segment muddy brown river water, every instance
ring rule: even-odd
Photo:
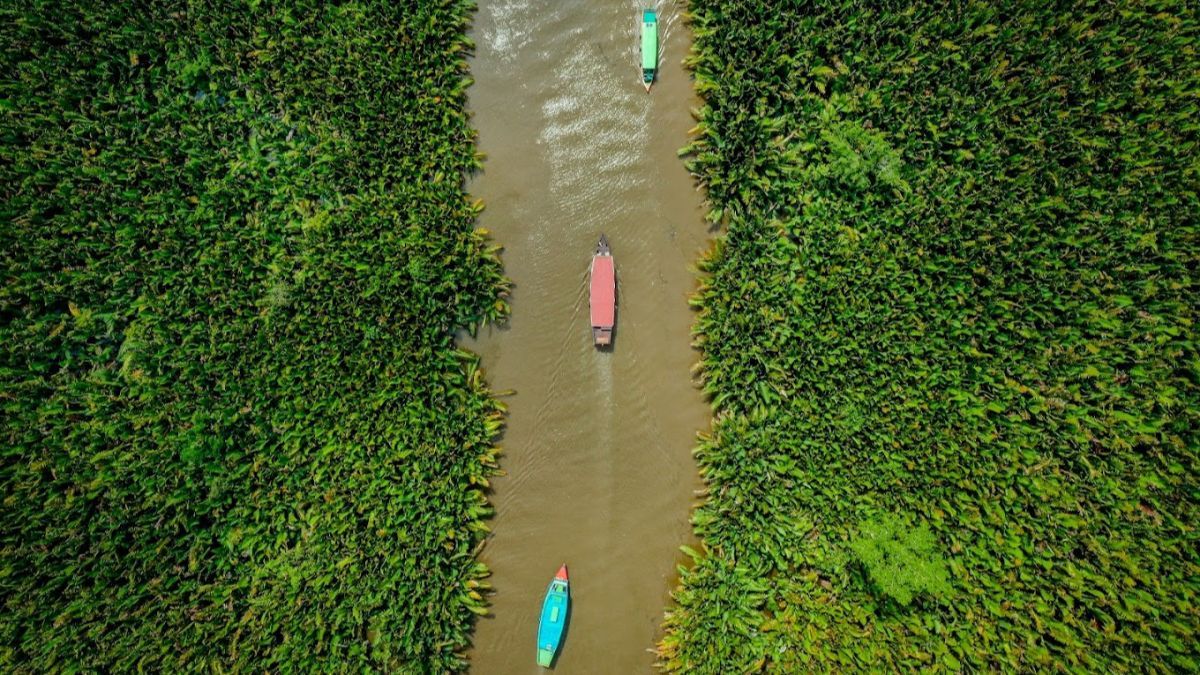
[[[707,244],[700,198],[676,153],[686,142],[696,101],[681,61],[689,44],[680,1],[660,0],[660,76],[649,96],[640,85],[638,23],[642,5],[626,0],[480,0],[472,34],[476,43],[469,102],[486,162],[468,190],[488,205],[479,222],[504,246],[503,261],[514,286],[511,321],[461,343],[480,354],[492,388],[512,391],[501,462],[508,475],[494,480],[492,535],[481,555],[492,571],[491,615],[478,621],[470,660],[474,674],[536,673],[535,648],[538,613],[547,584],[561,563],[569,564],[573,600],[568,631],[554,669],[556,673],[650,673],[654,647],[681,557],[678,546],[690,542],[689,515],[700,484],[691,454],[696,432],[708,425],[708,409],[689,372],[699,356],[690,348],[691,312],[686,301],[696,282],[690,266]],[[592,347],[588,316],[587,267],[601,232],[609,236],[618,269],[618,309],[613,351],[601,352]]]

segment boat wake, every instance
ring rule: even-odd
[[[529,462],[520,466],[520,471],[510,474],[510,479],[515,486],[523,485],[529,477],[539,474],[542,466],[553,455],[551,439],[545,432],[545,428],[555,426],[555,419],[562,415],[558,407],[572,395],[562,391],[563,379],[571,363],[576,363],[579,356],[579,345],[584,339],[586,348],[591,349],[589,335],[580,318],[587,299],[588,281],[586,270],[578,277],[574,302],[571,308],[571,315],[558,339],[553,361],[550,365],[545,393],[533,416],[530,442],[527,447]]]
[[[641,149],[648,140],[648,111],[636,92],[625,85],[620,74],[609,65],[600,48],[589,41],[584,33],[571,36],[581,44],[566,57],[558,70],[555,92],[541,107],[545,124],[538,140],[550,164],[550,189],[561,208],[562,224],[583,247],[607,224],[622,217],[641,185],[636,165],[645,158]]]

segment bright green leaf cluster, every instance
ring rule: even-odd
[[[858,534],[847,544],[855,557],[864,567],[870,579],[883,594],[904,606],[910,605],[916,596],[924,594],[939,598],[949,595],[952,590],[945,561],[940,554],[933,534],[926,525],[913,526],[895,514],[886,514],[860,523]]]
[[[507,286],[497,256],[473,224],[479,208],[463,195],[463,175],[479,166],[465,107],[468,2],[168,2],[10,2],[0,9],[0,102],[0,264],[5,282],[0,287],[0,599],[0,669],[11,672],[442,671],[459,669],[488,570],[475,559],[490,511],[484,491],[494,473],[502,408],[487,390],[473,356],[454,349],[452,331],[503,316]]]
[[[695,452],[709,492],[693,521],[707,551],[682,577],[659,654],[667,670],[684,672],[1041,671],[1120,672],[1200,669],[1200,494],[1200,354],[1197,343],[1200,254],[1200,20],[1195,2],[956,3],[791,2],[691,0],[695,47],[688,60],[704,103],[687,156],[711,203],[709,220],[727,228],[702,262],[695,341],[703,351],[702,377],[717,418]],[[859,524],[881,513],[900,513],[928,526],[930,538],[920,545],[944,556],[950,589],[941,602],[919,593],[907,607],[881,596],[852,563]]]

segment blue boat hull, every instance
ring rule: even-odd
[[[551,667],[559,648],[566,624],[569,607],[569,586],[564,565],[549,586],[543,604],[539,625],[537,645],[538,649],[537,654],[538,666]]]

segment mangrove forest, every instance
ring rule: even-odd
[[[661,665],[671,672],[1179,672],[1200,669],[1200,555],[1198,472],[1200,364],[1196,338],[1200,207],[1200,17],[1193,2],[734,2],[691,0],[694,47],[688,61],[704,103],[687,157],[710,202],[709,219],[724,232],[703,261],[695,337],[715,418],[696,451],[708,494],[692,519],[703,546],[690,552],[659,649]]]
[[[461,668],[472,618],[484,610],[476,548],[486,532],[484,490],[497,465],[492,443],[503,413],[480,379],[474,357],[454,348],[451,331],[504,315],[506,286],[498,260],[474,226],[478,206],[465,199],[462,177],[480,164],[464,105],[471,2],[333,2],[8,2],[0,12],[2,91],[0,362],[3,507],[0,511],[0,669],[9,672],[188,672],[447,671]]]

